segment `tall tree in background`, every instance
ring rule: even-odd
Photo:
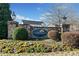
[[[12,20],[11,17],[10,5],[7,3],[0,3],[0,38],[7,38],[7,31],[8,33],[7,26],[7,22],[11,20]]]
[[[74,10],[73,11],[72,7],[70,8],[68,4],[59,4],[57,5],[56,5],[45,13],[45,14],[42,15],[41,19],[45,24],[47,26],[52,25],[50,26],[55,25],[59,25],[59,26],[64,23],[69,24],[74,23],[78,23],[79,22],[78,18],[79,20],[79,18],[76,14]]]

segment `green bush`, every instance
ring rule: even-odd
[[[63,45],[66,45],[71,46],[75,48],[79,48],[79,32],[64,32],[61,37],[62,37],[62,41]]]
[[[27,40],[28,38],[28,31],[26,29],[18,27],[19,28],[17,28],[13,31],[12,38],[16,40]]]

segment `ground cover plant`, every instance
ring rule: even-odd
[[[0,48],[0,52],[3,53],[22,53],[27,52],[27,53],[40,52],[51,52],[52,50],[53,49],[49,46],[46,46],[45,44],[34,42],[21,41],[17,40],[19,41],[8,40],[10,41],[1,40],[3,41],[0,41],[0,46],[1,44]]]
[[[52,42],[54,43],[47,41],[28,41],[14,40],[0,40],[0,53],[15,53],[13,54],[20,53],[46,53],[60,51],[73,51],[73,48],[66,46],[60,44],[62,43]],[[49,45],[49,43],[50,43],[50,44]]]
[[[18,40],[8,40],[2,39],[4,40],[0,40],[0,55],[5,56],[3,55],[8,56],[20,56],[29,55],[33,55],[31,56],[38,55],[40,56],[43,55],[41,56],[45,55],[79,55],[78,53],[79,51],[79,49],[74,48],[70,47],[72,46],[62,45],[62,42],[58,42],[51,40],[53,39],[49,39],[38,41],[40,40],[35,41],[37,40],[33,41],[29,41],[31,40],[26,41]]]

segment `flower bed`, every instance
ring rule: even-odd
[[[0,40],[0,53],[3,54],[22,54],[33,53],[31,54],[36,53],[36,54],[39,53],[37,54],[42,53],[50,53],[54,52],[52,53],[56,52],[54,53],[58,52],[71,51],[73,51],[73,48],[68,46],[62,45],[61,42],[56,42],[52,41],[51,43],[51,40],[47,39],[50,41],[44,41],[46,40],[42,41],[28,41],[14,40]]]

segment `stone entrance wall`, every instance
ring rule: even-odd
[[[9,39],[12,38],[12,33],[15,28],[18,27],[18,22],[14,21],[8,21],[8,37]]]
[[[34,38],[38,39],[39,38],[43,39],[44,38],[48,38],[48,31],[53,30],[58,30],[58,28],[56,27],[33,27],[31,30],[30,38]]]
[[[48,31],[53,30],[58,30],[58,28],[56,27],[33,27],[28,24],[19,24],[18,22],[14,21],[8,21],[8,38],[11,39],[12,38],[12,34],[13,30],[17,27],[22,27],[28,30],[29,36],[30,38],[34,38],[33,37],[32,33],[34,29],[38,28],[39,29],[44,29]]]

